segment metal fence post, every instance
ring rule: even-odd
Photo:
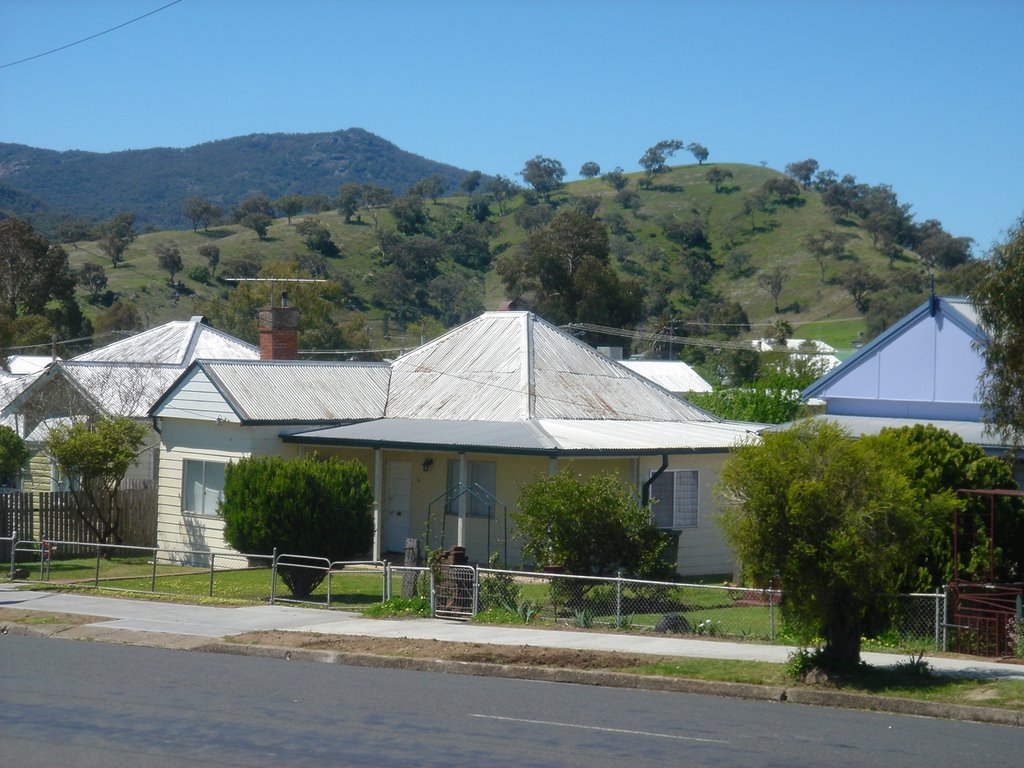
[[[277,548],[275,547],[272,554],[272,579],[270,600],[270,604],[274,605],[276,594],[277,570]]]
[[[209,597],[213,598],[214,586],[215,553],[211,551],[210,554],[210,568],[209,591]]]
[[[333,571],[332,564],[328,562],[327,571],[327,575],[326,607],[329,609],[331,605],[332,581],[332,575]]]
[[[775,601],[774,596],[773,582],[771,579],[769,582],[768,598],[769,602],[769,624],[770,642],[774,643],[775,641],[774,606]]]
[[[475,617],[477,615],[479,602],[479,573],[478,566],[474,564],[473,569],[472,601],[472,616]]]
[[[16,566],[16,549],[18,541],[19,541],[17,531],[12,531],[10,558],[10,578],[14,578]]]
[[[936,588],[936,594],[934,604],[934,636],[935,650],[938,651],[943,650],[940,647],[940,629],[942,622],[940,615],[940,604],[941,588]]]
[[[157,565],[158,559],[158,548],[154,548],[152,555],[152,572],[151,591],[156,592]]]
[[[385,560],[384,565],[382,591],[382,602],[385,602],[390,599],[391,586],[390,561]]]
[[[101,548],[101,544],[97,542],[96,549],[96,560],[95,579],[94,586],[98,587],[99,578],[100,572]]]
[[[622,628],[622,576],[623,572],[621,568],[617,570],[616,585],[616,597],[615,620],[615,624],[616,628]]]

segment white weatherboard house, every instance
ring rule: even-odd
[[[386,364],[297,362],[193,363],[150,411],[161,437],[159,493],[159,546],[174,549],[227,551],[217,507],[227,463],[249,455],[299,456],[308,452],[359,460],[366,466],[374,486],[376,526],[373,556],[402,550],[408,537],[424,538],[430,524],[430,546],[440,545],[440,528],[445,530],[444,546],[461,543],[472,561],[485,562],[494,551],[513,565],[521,560],[510,517],[522,484],[566,466],[585,474],[609,469],[654,500],[656,523],[678,532],[678,571],[688,575],[733,573],[735,563],[714,521],[717,504],[712,491],[729,448],[763,426],[724,422],[674,396],[526,311],[489,312]]]
[[[874,434],[886,427],[897,427],[922,423],[945,429],[993,454],[1003,453],[1005,448],[983,422],[977,387],[984,368],[982,352],[987,336],[972,305],[965,299],[933,296],[805,390],[802,396],[824,400],[827,412],[816,417],[836,422],[855,435]]]
[[[6,391],[0,416],[25,439],[33,453],[27,473],[23,476],[21,486],[26,491],[60,491],[65,481],[41,450],[51,425],[89,416],[124,416],[148,422],[148,411],[157,399],[193,360],[205,357],[240,359],[259,358],[258,348],[213,328],[200,316],[186,321],[174,321],[64,361],[53,361],[41,371],[0,385],[0,396]],[[156,435],[151,433],[146,443],[149,447],[129,473],[129,479],[155,480]]]

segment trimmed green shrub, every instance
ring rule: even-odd
[[[366,552],[373,543],[373,495],[366,468],[357,461],[321,460],[315,457],[288,460],[276,457],[243,458],[227,467],[221,512],[225,521],[225,540],[238,551],[255,554],[271,554],[275,548],[281,553],[327,558],[332,561],[352,559]],[[306,598],[325,578],[325,571],[281,565],[277,571],[295,598]]]

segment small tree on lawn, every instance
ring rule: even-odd
[[[562,566],[566,572],[576,575],[613,575],[621,568],[627,575],[651,578],[667,575],[670,567],[660,558],[668,540],[652,523],[650,509],[641,505],[632,487],[624,483],[612,472],[599,473],[585,478],[566,468],[554,475],[539,478],[523,487],[517,502],[520,511],[513,513],[518,537],[524,541],[523,552],[539,566]],[[581,598],[587,582],[574,582]]]
[[[20,436],[11,428],[4,426],[0,426],[0,485],[5,485],[8,480],[13,480],[29,458],[29,450]]]
[[[365,467],[357,461],[321,460],[315,457],[288,460],[277,457],[243,458],[227,467],[220,511],[225,521],[224,539],[238,551],[256,554],[271,554],[275,548],[282,553],[326,558],[332,561],[351,559],[367,551],[373,543],[373,494]],[[319,570],[280,566],[278,572],[295,598],[306,599],[322,581],[325,574]]]
[[[900,470],[906,465],[903,457],[888,457],[866,442],[855,440],[838,426],[824,422],[802,422],[785,431],[761,433],[760,440],[739,446],[723,467],[719,489],[731,503],[718,520],[746,573],[757,584],[782,586],[782,608],[787,621],[804,642],[824,638],[818,665],[831,670],[850,669],[858,664],[864,620],[873,613],[885,593],[894,591],[908,562],[913,562],[923,547],[925,534],[915,511],[920,505],[914,488]]]
[[[116,416],[107,418],[99,418],[56,426],[50,432],[45,442],[46,451],[64,474],[71,480],[76,512],[82,519],[101,543],[122,543],[122,511],[118,501],[118,494],[125,475],[141,452],[147,428],[127,417]]]

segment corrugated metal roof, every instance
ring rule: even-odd
[[[210,378],[227,397],[244,421],[331,421],[382,418],[387,397],[390,366],[385,363],[365,363],[302,361],[201,361],[200,365]]]
[[[89,362],[80,362],[76,360],[56,364],[77,386],[85,394],[107,413],[143,419],[155,402],[173,383],[182,372],[181,367],[164,367],[140,364],[128,364]]]
[[[710,392],[714,388],[698,374],[693,368],[683,361],[661,360],[622,360],[620,364],[637,374],[650,380],[667,390],[674,393],[697,392]]]
[[[489,312],[394,361],[387,411],[388,418],[501,421],[516,421],[534,418],[715,421],[713,416],[674,397],[671,393],[600,354],[528,312]]]
[[[545,454],[603,454],[626,455],[698,451],[723,451],[754,435],[763,425],[726,422],[704,423],[657,422],[648,421],[562,420],[541,419],[527,422],[464,421],[409,419],[384,419],[363,423],[297,433],[287,437],[285,441],[322,445],[340,444],[344,445],[485,451]]]
[[[213,328],[205,323],[203,317],[194,317],[187,321],[173,321],[114,343],[93,350],[73,358],[74,362],[97,362],[141,363],[185,366],[198,359],[253,360],[259,358],[259,348]]]

